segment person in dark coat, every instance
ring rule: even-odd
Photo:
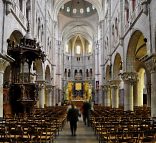
[[[89,122],[90,115],[91,105],[89,102],[84,102],[82,107],[82,111],[84,124],[89,126],[90,123]]]
[[[77,125],[79,114],[79,110],[74,107],[74,104],[72,104],[70,109],[68,110],[67,115],[67,121],[71,122],[70,123],[70,127],[72,136],[76,136]]]

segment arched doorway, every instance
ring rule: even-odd
[[[147,40],[144,36],[142,32],[140,31],[135,31],[131,37],[129,43],[127,53],[126,70],[129,72],[136,72],[137,76],[136,82],[134,82],[133,99],[134,106],[143,106],[143,104],[148,104],[146,105],[150,106],[150,95],[151,97],[150,93],[147,92],[147,84],[150,84],[150,75],[146,69],[145,63],[144,60],[145,56],[146,58],[147,52],[147,48],[148,48],[146,44]]]

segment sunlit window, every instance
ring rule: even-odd
[[[90,12],[90,7],[87,7],[86,11],[89,12]]]
[[[81,48],[78,44],[76,47],[76,54],[80,54],[81,52]]]
[[[70,12],[70,7],[67,7],[67,12]]]
[[[88,53],[92,53],[92,46],[90,44],[88,47]]]
[[[92,8],[94,11],[95,8],[92,4]]]
[[[75,13],[76,15],[77,10],[75,7],[73,10],[74,15]]]
[[[65,52],[66,51],[67,54],[69,51],[69,47],[67,43],[66,48]]]
[[[64,9],[64,5],[63,4],[61,8]]]
[[[84,9],[82,7],[80,10],[81,15],[82,14],[84,13]]]

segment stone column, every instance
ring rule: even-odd
[[[104,85],[105,97],[105,105],[106,107],[110,107],[111,105],[111,95],[110,86],[108,85]]]
[[[3,117],[3,77],[4,71],[0,70],[0,117]]]
[[[146,62],[147,69],[151,72],[151,117],[156,117],[156,54],[151,55],[149,58],[147,58],[145,62]],[[148,96],[150,96],[149,94]]]
[[[121,75],[121,76],[124,82],[124,111],[130,111],[128,110],[132,111],[134,110],[133,101],[133,90],[134,82],[135,82],[137,78],[137,74],[133,72],[126,72]]]
[[[38,92],[39,96],[39,106],[38,104],[39,108],[44,108],[45,102],[45,81],[35,81],[37,82],[39,87],[39,92],[38,90],[39,94]]]
[[[104,85],[101,86],[102,92],[102,105],[105,105],[105,97],[104,99],[105,95],[105,92]]]
[[[112,80],[111,82],[110,80],[111,89],[112,93],[111,91],[112,95],[112,108],[119,108],[119,87],[120,81],[118,80]]]
[[[53,104],[51,105],[55,106],[56,105],[56,101],[55,90],[55,86],[53,86],[52,89],[52,98],[53,96],[52,102]]]
[[[47,96],[46,101],[46,106],[50,107],[51,105],[52,107],[52,85],[46,85]]]
[[[0,59],[0,118],[3,118],[3,78],[5,69],[9,64],[10,63],[5,60],[1,58]]]
[[[133,94],[134,98],[133,96],[134,106],[139,106],[138,101],[139,100],[138,97],[138,80],[136,80],[136,82],[134,84],[133,90]]]

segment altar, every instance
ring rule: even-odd
[[[64,99],[68,101],[91,101],[92,99],[92,84],[86,81],[68,81],[67,86],[65,88],[65,92]]]

